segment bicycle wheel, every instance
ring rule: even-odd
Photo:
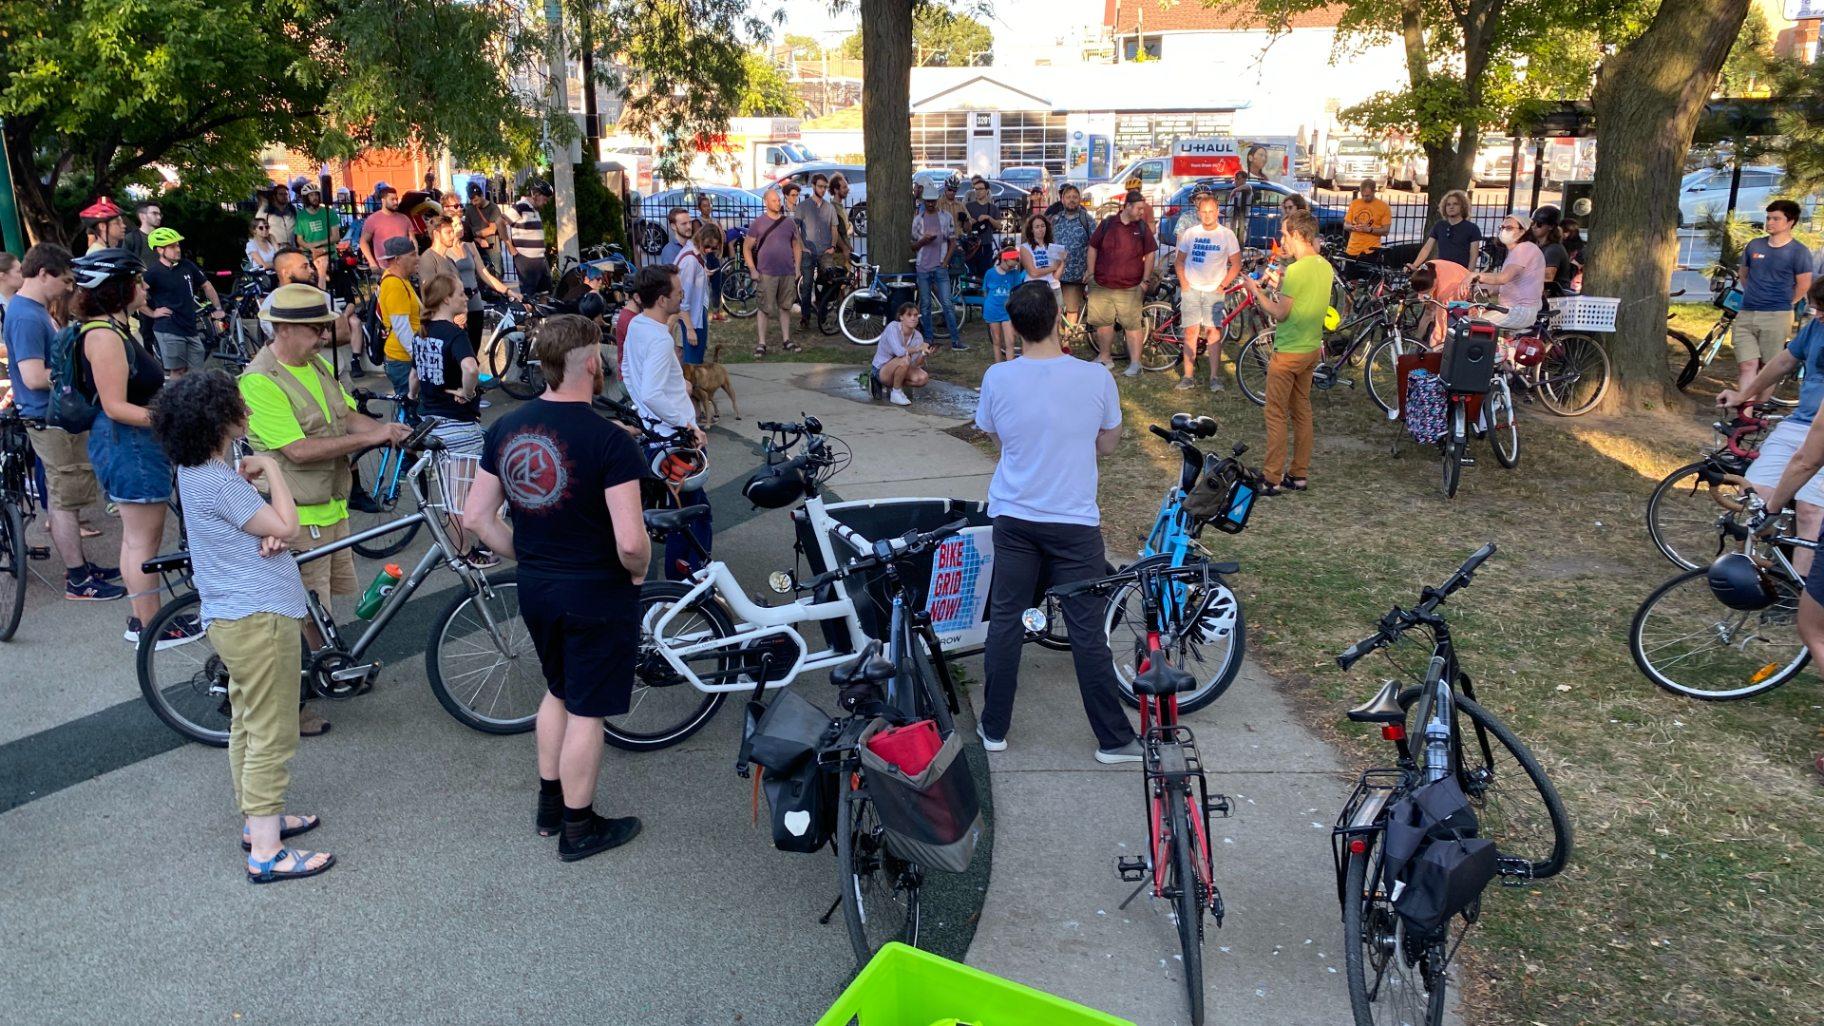
[[[495,379],[502,391],[514,399],[527,400],[538,397],[545,391],[546,381],[540,366],[531,360],[531,340],[522,338],[517,331],[513,336],[515,340],[510,350],[508,365],[504,370],[495,372]]]
[[[1800,390],[1805,372],[1805,368],[1802,364],[1798,369],[1784,377],[1777,383],[1768,399],[1768,404],[1789,410],[1797,406]]]
[[[1540,370],[1538,393],[1542,404],[1553,413],[1568,417],[1579,416],[1592,410],[1605,395],[1610,382],[1611,362],[1605,348],[1592,336],[1580,333],[1558,334],[1552,341]]]
[[[470,590],[456,596],[434,622],[425,655],[427,671],[433,695],[454,718],[473,729],[492,734],[514,734],[531,730],[546,690],[543,672],[520,611],[517,582],[492,583],[489,596]]]
[[[404,450],[386,446],[373,446],[358,452],[353,461],[353,478],[348,518],[350,534],[356,534],[399,518],[398,508],[402,498],[409,490],[403,480]],[[398,553],[410,544],[423,524],[415,524],[352,546],[355,552],[368,558],[379,559]]]
[[[1380,872],[1383,833],[1359,835],[1366,848],[1350,854],[1342,893],[1345,969],[1355,1026],[1436,1026],[1441,1022],[1448,976],[1441,968],[1434,972],[1425,953],[1410,959],[1404,949],[1406,935]]]
[[[1679,391],[1684,391],[1694,382],[1700,369],[1700,362],[1696,343],[1688,334],[1680,330],[1668,328],[1666,333],[1669,376]]]
[[[1380,342],[1370,351],[1364,373],[1369,395],[1374,404],[1385,414],[1393,410],[1398,400],[1398,378],[1397,361],[1400,356],[1413,355],[1423,352],[1422,345],[1395,334]]]
[[[729,316],[739,319],[752,318],[759,310],[758,289],[756,281],[744,265],[737,261],[732,266],[724,264],[722,287],[722,307]]]
[[[1638,668],[1651,681],[1670,692],[1710,702],[1746,698],[1772,690],[1798,675],[1810,658],[1797,630],[1799,588],[1795,582],[1775,577],[1779,597],[1775,604],[1758,612],[1733,609],[1718,601],[1707,583],[1707,567],[1681,573],[1654,591],[1643,603],[1632,621],[1629,637],[1630,652]]]
[[[832,295],[825,298],[818,306],[818,329],[823,336],[834,336],[841,333],[839,319],[840,307],[839,296]]]
[[[1465,731],[1459,724],[1460,770],[1464,790],[1477,814],[1479,835],[1494,841],[1503,856],[1528,862],[1534,880],[1553,877],[1564,869],[1573,846],[1572,827],[1559,794],[1530,750],[1497,718],[1467,696],[1458,693],[1454,704],[1480,731]],[[1484,747],[1483,733],[1499,743]]]
[[[0,498],[0,642],[11,641],[20,622],[30,574],[23,516],[18,506],[10,499]]]
[[[1266,385],[1273,333],[1271,328],[1256,335],[1243,345],[1236,359],[1235,371],[1238,384],[1245,396],[1257,406],[1264,407],[1266,399]]]
[[[1487,395],[1483,413],[1487,426],[1487,434],[1493,448],[1496,460],[1502,467],[1512,469],[1518,465],[1520,453],[1520,444],[1515,411],[1510,393],[1503,382],[1497,380]]]
[[[227,747],[231,718],[228,669],[205,632],[187,643],[163,649],[145,640],[137,648],[136,668],[143,697],[159,719],[186,738],[215,747]],[[192,592],[170,600],[156,613],[142,639],[158,638],[179,618],[196,617],[200,610],[200,594]],[[300,632],[300,652],[304,648]]]
[[[884,828],[862,781],[857,762],[851,758],[841,768],[836,840],[840,903],[859,970],[886,942],[897,941],[917,947],[921,922],[922,867],[899,858],[886,848]]]
[[[1732,501],[1743,501],[1746,493],[1739,486],[1709,482],[1710,478],[1720,476],[1706,460],[1698,460],[1672,471],[1656,487],[1647,503],[1646,518],[1649,534],[1658,550],[1675,565],[1687,570],[1705,566],[1721,552],[1723,537],[1719,522],[1724,513],[1716,500],[1717,495]]]
[[[652,632],[659,619],[677,605],[691,588],[680,582],[645,582],[640,591],[641,640],[628,712],[603,719],[607,743],[628,751],[649,751],[674,746],[698,731],[713,717],[725,699],[725,692],[699,692],[664,659],[657,649]],[[666,624],[664,638],[668,646],[676,647],[728,637],[736,633],[733,621],[716,601],[703,595]],[[699,675],[726,671],[735,663],[732,655],[724,651],[685,659]]]
[[[856,345],[875,345],[884,331],[890,317],[880,310],[888,300],[881,293],[870,290],[860,290],[845,296],[838,310],[838,325],[843,335]]]
[[[1214,585],[1207,599],[1195,584],[1174,584],[1185,591],[1180,609],[1202,610],[1198,626],[1166,654],[1170,663],[1198,678],[1196,690],[1178,696],[1181,715],[1195,712],[1214,702],[1232,683],[1245,657],[1245,625],[1240,599],[1224,582]],[[1132,683],[1149,648],[1141,591],[1137,582],[1127,582],[1111,594],[1104,620],[1120,696],[1130,707],[1139,707]],[[1169,563],[1170,556],[1159,555],[1142,562],[1146,565]]]
[[[1451,402],[1450,427],[1444,438],[1439,441],[1443,490],[1447,498],[1455,498],[1460,482],[1462,464],[1466,447],[1465,406],[1459,402]]]
[[[1144,370],[1155,372],[1166,371],[1180,364],[1183,351],[1183,327],[1176,307],[1169,302],[1157,301],[1144,306],[1142,314],[1146,330],[1141,349],[1141,363]]]
[[[1168,889],[1174,893],[1174,915],[1181,946],[1184,977],[1193,1026],[1201,1026],[1204,1021],[1204,990],[1201,948],[1203,937],[1204,886],[1196,869],[1198,853],[1187,810],[1191,796],[1172,793],[1169,800],[1170,810],[1172,860],[1168,877]]]

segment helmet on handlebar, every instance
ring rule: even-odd
[[[1747,611],[1758,611],[1773,605],[1778,599],[1777,591],[1765,571],[1748,556],[1739,552],[1723,554],[1708,568],[1706,575],[1709,586],[1717,599],[1730,608]]]
[[[742,493],[756,508],[777,509],[789,507],[807,495],[807,485],[803,469],[793,461],[756,473],[744,486]]]
[[[706,480],[709,463],[705,450],[693,447],[676,445],[659,450],[652,458],[651,467],[653,474],[661,480],[681,491],[699,490]]]

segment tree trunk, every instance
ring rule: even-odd
[[[867,204],[867,245],[870,261],[889,273],[907,270],[910,257],[912,162],[910,139],[910,74],[913,52],[913,0],[860,0],[863,63],[862,115],[869,189]]]
[[[1584,283],[1586,294],[1621,298],[1616,332],[1609,341],[1616,379],[1603,404],[1608,412],[1661,405],[1669,391],[1665,334],[1670,276],[1676,258],[1678,217],[1677,186],[1699,117],[1746,16],[1750,0],[1664,0],[1644,33],[1601,65],[1593,97],[1601,150],[1592,199],[1593,218]]]
[[[66,241],[65,231],[52,202],[53,186],[47,186],[42,180],[34,158],[36,151],[30,123],[9,121],[5,124],[6,148],[16,200],[28,242],[33,244],[46,241],[62,243]]]

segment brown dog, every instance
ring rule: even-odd
[[[725,367],[719,362],[722,345],[714,345],[711,352],[711,361],[696,365],[687,364],[681,365],[684,375],[690,387],[692,401],[696,407],[700,422],[706,426],[719,420],[719,410],[714,396],[717,389],[726,392],[737,419],[741,419],[737,402]]]

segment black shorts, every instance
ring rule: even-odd
[[[1824,605],[1824,556],[1814,556],[1812,564],[1806,575],[1804,589],[1819,605]]]
[[[593,606],[560,600],[536,582],[521,580],[520,610],[539,659],[549,692],[563,701],[567,712],[577,716],[598,717],[622,715],[629,711],[635,664],[639,649],[640,630],[635,603],[620,615],[603,616],[604,607],[627,606],[621,603],[598,603]],[[588,609],[586,614],[571,610]]]

